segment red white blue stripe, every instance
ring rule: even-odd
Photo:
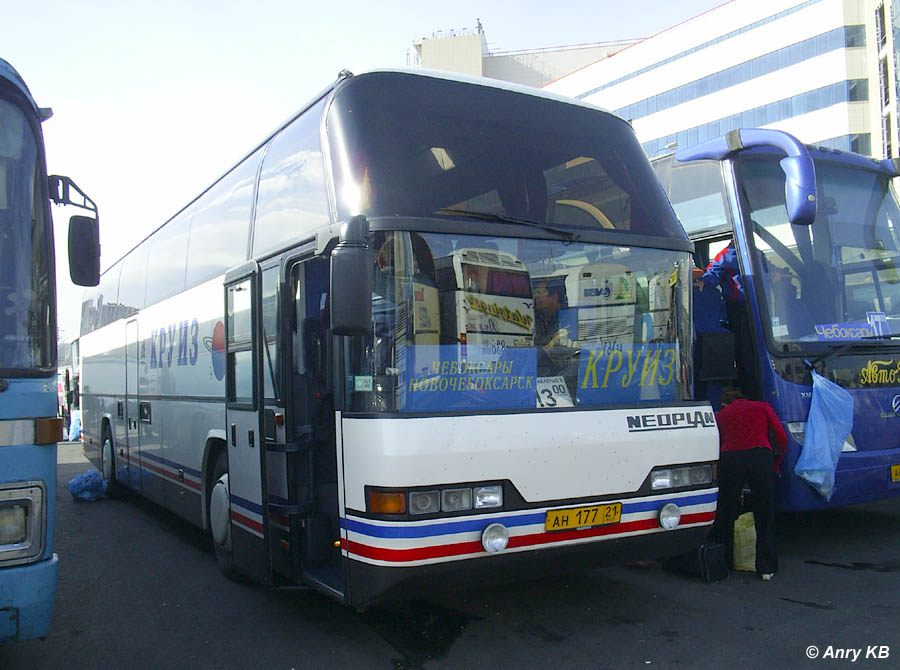
[[[548,508],[417,522],[393,522],[364,519],[347,514],[341,521],[343,553],[349,558],[376,565],[392,567],[409,567],[486,556],[481,543],[481,534],[484,528],[493,523],[500,523],[509,530],[510,538],[506,553],[566,546],[666,531],[659,526],[658,510],[668,502],[678,505],[682,513],[680,528],[708,525],[714,520],[717,496],[717,488],[698,492],[623,500],[621,521],[616,524],[569,530],[548,532],[543,529]]]

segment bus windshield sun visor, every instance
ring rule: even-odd
[[[579,241],[580,235],[572,231],[541,223],[493,213],[449,208],[438,209],[438,214],[462,216],[500,223],[505,223],[535,227],[555,234],[570,242]]]

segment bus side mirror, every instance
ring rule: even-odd
[[[817,207],[816,178],[813,160],[808,156],[798,156],[794,155],[781,159],[780,164],[785,174],[785,192],[786,206],[790,223],[796,225],[811,225],[815,219]]]
[[[97,286],[99,282],[100,270],[99,220],[86,216],[76,215],[70,218],[68,238],[68,244],[69,266],[71,279],[77,286]]]
[[[331,330],[336,335],[363,335],[372,331],[372,295],[374,267],[367,243],[368,237],[368,223],[365,217],[360,215],[351,218],[341,226],[340,241],[331,254],[330,281],[330,296]]]

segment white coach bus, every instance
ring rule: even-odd
[[[507,84],[415,70],[345,74],[199,196],[108,269],[84,301],[81,340],[83,417],[86,453],[114,487],[128,487],[209,531],[221,569],[268,584],[306,584],[356,607],[455,584],[471,587],[625,560],[670,555],[700,544],[713,519],[717,494],[714,469],[719,443],[710,405],[692,400],[690,285],[691,247],[627,122],[592,106]],[[667,339],[651,339],[639,325],[652,306],[635,298],[629,337],[546,349],[530,335],[495,346],[443,338],[460,321],[456,300],[439,300],[438,259],[464,256],[459,250],[493,250],[521,266],[523,315],[554,323],[544,304],[532,306],[525,277],[613,261],[643,286],[659,275],[667,277]],[[538,402],[547,380],[568,396],[568,403]]]

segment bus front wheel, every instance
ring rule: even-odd
[[[227,453],[222,449],[217,456],[213,470],[212,483],[208,497],[208,516],[213,548],[221,572],[230,579],[234,579],[236,574],[233,564],[230,513],[230,497],[228,475]]]

